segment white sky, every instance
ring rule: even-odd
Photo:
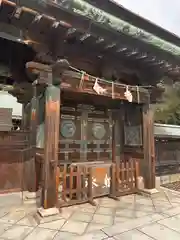
[[[180,0],[113,0],[113,1],[122,5],[126,8],[147,19],[164,28],[171,32],[172,32],[180,36]]]
[[[6,92],[0,91],[0,108],[13,108],[13,116],[22,116],[22,105],[19,103],[18,103],[16,98]]]

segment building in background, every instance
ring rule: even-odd
[[[16,98],[14,97],[6,91],[0,91],[0,109],[3,108],[12,109],[12,118],[13,128],[14,130],[19,129],[21,125],[22,113],[22,104],[18,103]]]

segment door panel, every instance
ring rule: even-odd
[[[88,143],[87,148],[87,159],[91,161],[111,160],[111,133],[110,118],[106,112],[102,110],[103,111],[99,111],[95,109],[93,112],[89,112],[87,115],[87,139]]]
[[[61,162],[65,162],[94,161],[111,160],[112,152],[112,138],[111,121],[110,114],[105,111],[105,109],[99,110],[90,105],[77,105],[73,107],[62,106],[61,111],[61,115],[60,138],[60,149],[59,158]]]
[[[77,111],[75,107],[69,107],[63,106],[61,109],[61,116],[60,135],[60,146],[59,160],[62,162],[71,162],[80,161],[81,157],[80,151],[81,147],[81,120],[82,122],[81,117],[82,113]]]

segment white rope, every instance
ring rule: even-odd
[[[87,72],[85,72],[74,67],[70,66],[70,70],[71,69],[77,72],[85,75],[86,74],[91,77],[95,79],[98,77],[96,77],[91,75],[86,73]],[[112,81],[110,81],[103,79],[98,78],[98,81],[103,81],[101,82],[112,84]],[[115,82],[117,83],[114,83],[118,86],[121,86],[127,89],[127,86],[128,86],[129,89],[129,86],[128,85],[124,84]],[[148,88],[152,88],[152,86],[150,85],[148,86],[138,86],[139,90],[141,89],[142,91],[145,87],[146,89]],[[134,89],[133,88],[137,89],[137,85],[133,85],[135,86],[130,86],[130,88]]]

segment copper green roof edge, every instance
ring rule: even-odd
[[[79,15],[84,16],[88,18],[94,22],[99,24],[108,27],[113,30],[142,41],[169,53],[176,56],[180,56],[180,48],[176,45],[162,39],[148,32],[129,23],[106,12],[82,0],[65,0],[63,1],[59,1],[58,5]]]

